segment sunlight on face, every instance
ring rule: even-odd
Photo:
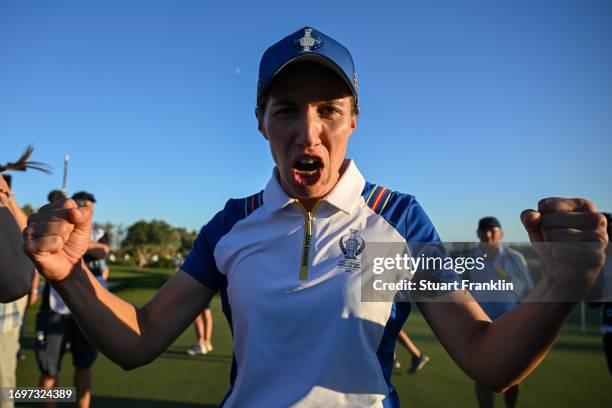
[[[335,73],[322,65],[310,62],[301,62],[284,69],[272,83],[269,89],[269,97],[263,111],[258,113],[259,129],[269,142],[272,155],[278,169],[279,181],[289,196],[308,202],[316,201],[327,194],[334,186],[340,177],[349,139],[356,126],[357,117],[352,110],[352,94],[343,80]]]

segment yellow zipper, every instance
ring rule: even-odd
[[[320,201],[317,202],[311,211],[307,211],[303,205],[298,201],[296,200],[298,207],[304,214],[304,235],[300,265],[299,280],[307,280],[309,267],[310,253],[312,241],[312,225],[314,217],[314,214],[320,202]]]

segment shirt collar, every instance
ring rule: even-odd
[[[365,180],[353,160],[347,158],[348,164],[344,172],[337,183],[334,187],[323,200],[334,207],[348,214],[350,214],[358,202],[365,185]],[[281,209],[296,201],[287,195],[283,188],[278,180],[277,169],[275,168],[271,177],[264,190],[264,205],[268,211],[273,212]]]
[[[264,190],[263,196],[264,206],[269,212],[273,212],[281,209],[290,204],[295,200],[288,196],[278,181],[277,169],[276,166],[273,170],[272,175],[266,186]]]

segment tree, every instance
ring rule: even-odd
[[[165,247],[171,247],[178,248],[180,244],[180,240],[178,232],[170,225],[164,221],[160,220],[153,220],[149,222],[143,221],[139,221],[133,224],[128,228],[126,236],[122,243],[122,247],[129,246],[145,245],[148,244],[159,245]]]
[[[180,242],[179,247],[177,251],[183,255],[185,255],[190,251],[197,236],[197,232],[195,230],[189,231],[184,228],[175,228],[179,236]]]
[[[29,217],[30,216],[35,212],[34,208],[29,204],[24,204],[22,208],[23,212]]]
[[[127,230],[126,236],[120,247],[131,250],[138,258],[138,264],[140,267],[145,266],[153,255],[164,256],[173,256],[181,248],[182,244],[181,234],[186,235],[162,220],[153,220],[149,222],[142,220],[131,225]]]

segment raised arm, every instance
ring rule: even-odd
[[[567,200],[555,198],[539,201],[539,211],[526,211],[521,217],[532,242],[572,243],[576,245],[553,248],[542,245],[537,248],[548,273],[525,301],[512,311],[492,322],[475,301],[465,301],[470,296],[463,293],[456,293],[457,301],[442,303],[420,303],[419,307],[435,333],[451,356],[468,375],[478,382],[489,385],[493,389],[501,391],[521,382],[542,360],[550,349],[564,322],[579,298],[586,293],[595,281],[605,259],[604,251],[608,240],[605,219],[590,202],[580,199]],[[551,295],[573,300],[565,302],[552,302]]]
[[[131,369],[152,361],[174,341],[204,308],[213,296],[213,291],[200,283],[185,272],[180,271],[169,280],[147,305],[140,308],[134,306],[107,291],[88,270],[81,258],[88,248],[91,225],[91,212],[86,207],[78,208],[73,200],[66,200],[45,206],[28,220],[28,226],[24,232],[25,249],[40,271],[47,278],[62,297],[88,338],[110,359],[126,369]]]
[[[27,216],[15,200],[14,197],[14,192],[9,189],[8,185],[1,174],[0,177],[0,203],[8,209],[13,216],[18,226],[21,231],[26,227],[27,220]]]

